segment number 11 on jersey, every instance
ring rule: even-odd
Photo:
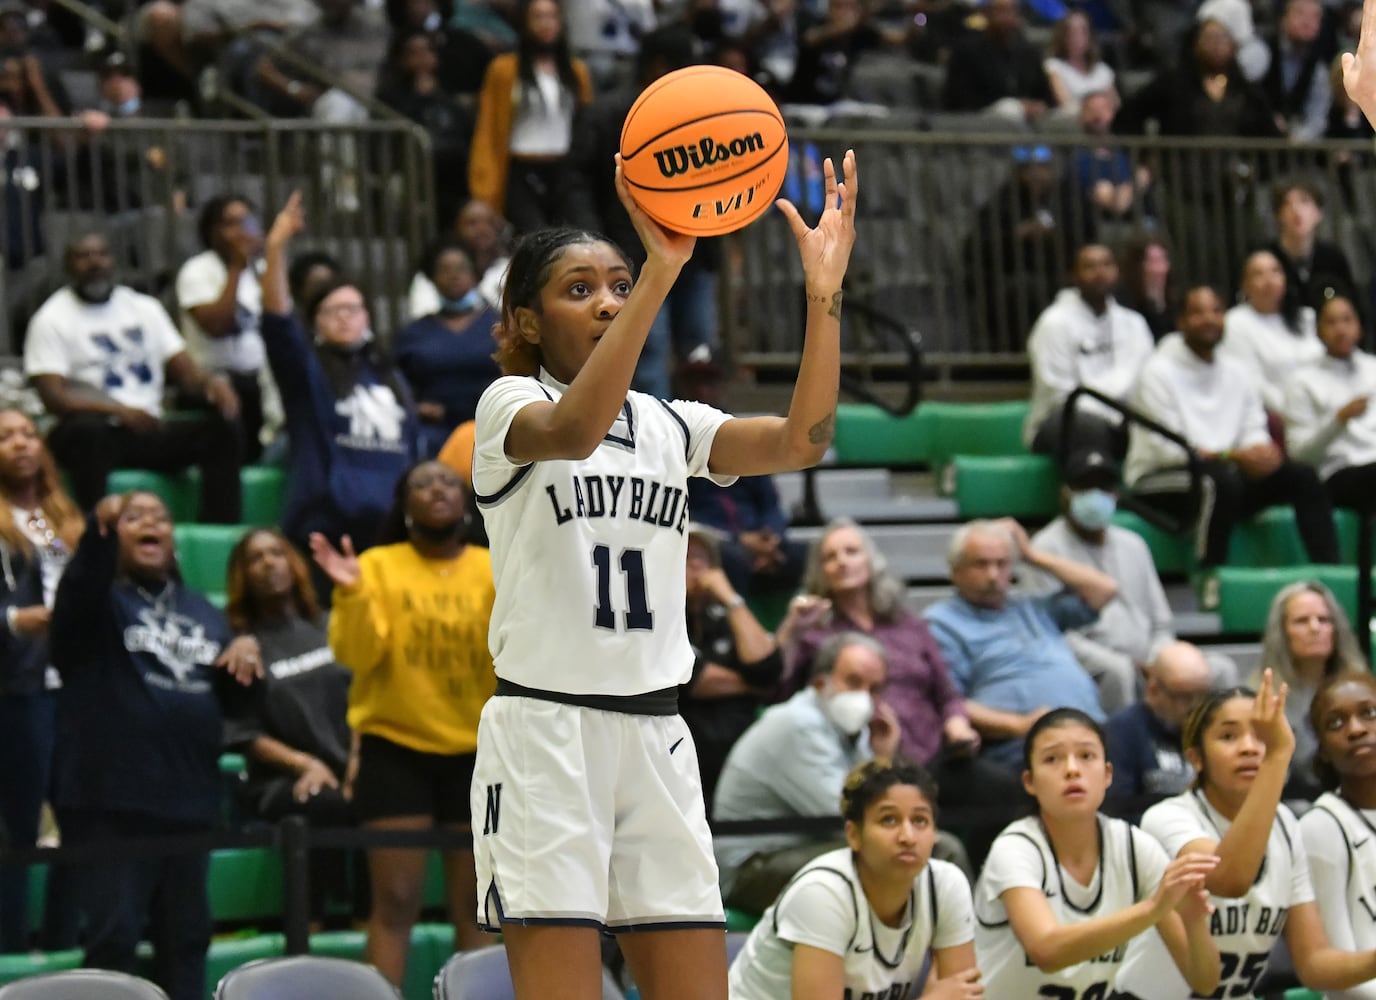
[[[621,550],[617,563],[624,582],[626,610],[623,614],[624,630],[629,631],[647,631],[653,629],[654,616],[648,605],[643,553],[640,549],[628,548]],[[616,615],[611,602],[612,555],[609,546],[599,543],[592,549],[592,562],[597,572],[597,604],[595,608],[594,623],[596,627],[616,631]]]

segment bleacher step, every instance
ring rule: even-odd
[[[954,525],[948,524],[880,524],[868,524],[865,529],[888,562],[888,571],[905,582],[924,582],[945,581],[949,576],[946,560],[946,550]],[[797,527],[790,530],[790,536],[809,545],[821,536],[824,529],[820,527]]]

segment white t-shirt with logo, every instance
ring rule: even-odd
[[[82,301],[68,286],[56,291],[30,320],[24,351],[24,372],[29,377],[52,373],[97,389],[121,404],[161,417],[166,362],[186,348],[162,304],[155,298],[118,285],[105,303],[93,304]]]
[[[803,867],[757,924],[730,969],[729,1000],[775,1000],[791,995],[793,947],[805,944],[844,958],[846,998],[898,998],[910,996],[931,950],[959,946],[974,939],[974,922],[970,888],[964,874],[953,864],[933,859],[914,880],[907,909],[900,927],[885,926],[875,915],[861,887],[851,850],[843,848],[821,855]]]
[[[261,335],[262,298],[259,277],[262,262],[255,262],[240,273],[236,291],[235,320],[238,332],[220,337],[211,337],[189,312],[193,308],[218,301],[228,279],[228,269],[219,255],[213,250],[207,250],[188,259],[178,272],[175,290],[181,313],[181,330],[193,358],[206,369],[219,372],[252,373],[261,369],[265,361],[265,350]]]

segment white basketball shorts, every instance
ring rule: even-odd
[[[477,921],[490,931],[501,931],[501,924],[595,925],[616,932],[655,929],[724,928],[724,914],[693,741],[681,717],[636,715],[573,706],[526,697],[496,696],[482,710],[471,802],[478,891]]]

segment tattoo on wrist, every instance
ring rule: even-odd
[[[828,312],[829,316],[839,321],[841,313],[841,309],[843,297],[842,291],[838,290],[832,295]]]
[[[810,443],[815,445],[822,444],[829,444],[833,437],[835,417],[834,411],[808,429],[808,438]]]

